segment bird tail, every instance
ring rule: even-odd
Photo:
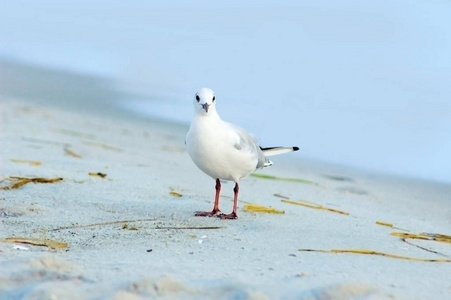
[[[264,148],[260,147],[265,156],[270,156],[282,154],[294,151],[298,151],[300,149],[297,147],[270,147]],[[270,165],[272,165],[272,162],[268,161],[270,162]],[[266,164],[265,165],[266,167]]]

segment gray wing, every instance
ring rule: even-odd
[[[256,169],[262,168],[268,165],[268,161],[265,156],[259,145],[259,141],[255,136],[241,128],[235,125],[228,123],[235,131],[239,138],[234,145],[235,148],[239,150],[245,150],[250,151],[255,154],[258,160],[256,167]]]

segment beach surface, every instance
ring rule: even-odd
[[[451,294],[451,185],[364,172],[302,159],[302,144],[299,152],[273,158],[274,165],[242,180],[237,220],[195,217],[194,211],[212,209],[215,181],[198,170],[186,153],[184,141],[188,126],[136,118],[99,104],[78,108],[72,103],[1,96],[0,104],[0,299],[310,299],[444,299]],[[222,190],[221,209],[227,214],[231,209],[233,184],[225,183]],[[277,210],[268,212],[248,211],[250,203]]]

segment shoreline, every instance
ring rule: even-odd
[[[0,96],[41,105],[45,107],[67,110],[95,116],[100,115],[108,119],[117,118],[125,121],[144,125],[157,126],[164,124],[171,127],[175,130],[188,131],[189,124],[156,117],[143,115],[122,107],[118,104],[129,99],[148,101],[151,95],[136,95],[118,90],[115,80],[96,75],[55,68],[49,68],[42,66],[0,57]],[[295,156],[296,161],[311,164],[313,168],[336,169],[340,171],[349,170],[355,174],[368,174],[368,176],[388,177],[423,182],[436,183],[440,185],[451,185],[451,183],[444,180],[435,180],[399,174],[369,170],[361,167],[355,167],[333,162],[324,161],[314,158],[302,156],[302,144],[300,153]],[[283,155],[280,160],[286,160]]]

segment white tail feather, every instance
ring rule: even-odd
[[[282,154],[294,151],[296,151],[300,148],[296,147],[271,147],[267,148],[261,148],[261,149],[266,157],[276,155]]]

